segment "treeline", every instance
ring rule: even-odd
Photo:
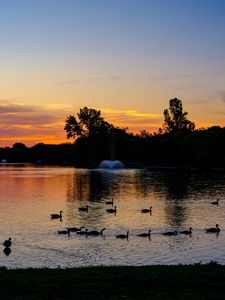
[[[206,167],[225,167],[225,127],[214,126],[207,129],[200,129],[196,130],[194,123],[187,119],[187,112],[183,112],[182,101],[176,98],[169,101],[169,108],[164,111],[164,123],[162,128],[158,132],[153,134],[143,131],[139,134],[128,133],[127,129],[119,128],[112,125],[106,122],[99,111],[85,107],[81,109],[77,116],[69,116],[66,120],[65,125],[66,137],[76,139],[73,144],[68,143],[57,145],[49,145],[41,143],[28,148],[22,143],[15,143],[12,148],[0,148],[0,160],[10,162],[32,162],[48,164],[73,165],[79,167],[96,167],[101,161],[106,159],[121,160],[128,166],[137,164],[150,165],[176,165]]]

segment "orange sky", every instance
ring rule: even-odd
[[[76,115],[78,111],[74,111],[72,107],[59,105],[51,106],[50,105],[44,106],[35,106],[24,104],[20,104],[4,101],[0,101],[1,124],[0,127],[1,131],[0,142],[0,146],[11,146],[17,142],[21,142],[29,146],[42,142],[49,144],[55,144],[67,142],[66,133],[63,128],[64,128],[65,120],[68,115],[72,114]],[[139,132],[144,129],[150,132],[157,132],[162,125],[163,121],[163,112],[159,113],[155,113],[141,112],[137,110],[117,110],[109,108],[102,108],[101,111],[103,116],[108,122],[120,127],[128,127],[130,132]],[[199,127],[208,127],[213,125],[213,123],[207,122],[198,122],[197,120],[196,125]]]

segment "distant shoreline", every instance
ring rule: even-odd
[[[177,164],[168,164],[170,163],[164,164],[160,164],[154,163],[156,164],[150,163],[152,164],[141,163],[125,162],[124,165],[125,165],[125,169],[144,169],[148,170],[153,169],[151,170],[163,169],[167,169],[169,170],[178,169],[209,170],[225,170],[225,168],[224,167],[214,166],[201,166],[201,167],[197,165]],[[90,163],[92,164],[82,162],[82,163],[75,164],[71,163],[51,163],[45,162],[47,163],[26,162],[13,162],[1,163],[0,161],[0,166],[21,165],[30,165],[40,167],[73,167],[77,169],[98,169],[98,163]],[[109,167],[109,170],[120,170],[119,168],[111,169]]]

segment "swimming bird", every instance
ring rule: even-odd
[[[192,233],[192,227],[190,227],[189,230],[180,231],[179,233],[182,234],[189,235],[187,234],[191,235]]]
[[[168,232],[164,232],[163,234],[167,236],[177,235],[179,233],[176,231],[170,231]]]
[[[106,203],[104,204],[111,205],[113,206],[114,202],[114,200],[113,199],[109,201],[104,202]]]
[[[51,219],[61,219],[62,217],[63,210],[62,212],[61,210],[59,214],[51,214]]]
[[[80,228],[74,227],[70,227],[66,229],[71,231],[69,232],[75,232],[83,230],[81,229],[86,227],[82,226]]]
[[[206,232],[209,233],[219,233],[220,231],[219,226],[220,225],[216,224],[216,228],[210,228],[206,229]]]
[[[95,236],[102,235],[104,230],[107,228],[103,228],[100,232],[96,231],[92,231],[86,232],[86,235],[90,235]]]
[[[144,237],[150,237],[150,234],[151,230],[149,230],[148,233],[142,233],[137,235],[137,236]]]
[[[86,227],[85,231],[77,231],[76,234],[83,235],[87,234],[88,230]]]
[[[219,205],[219,199],[218,199],[215,201],[211,202],[212,205]]]
[[[115,205],[113,210],[113,208],[109,209],[107,209],[105,210],[109,213],[116,213],[117,211],[117,207]]]
[[[89,206],[87,204],[86,207],[79,207],[78,210],[80,211],[84,211],[88,212],[88,210]]]
[[[141,212],[144,213],[150,213],[150,215],[152,211],[152,207],[151,205],[150,209],[142,209]]]
[[[11,238],[9,238],[9,239],[4,241],[3,245],[7,248],[11,247],[12,241],[11,243]]]
[[[116,238],[123,239],[128,239],[129,231],[127,231],[127,234],[124,234],[116,235]]]
[[[68,230],[64,230],[58,231],[58,234],[66,234],[70,235],[70,229],[66,229]]]

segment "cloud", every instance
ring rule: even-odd
[[[104,108],[102,109],[101,110],[103,115],[108,122],[112,123],[116,126],[123,127],[129,127],[129,130],[133,132],[138,132],[141,130],[145,129],[151,131],[156,131],[161,126],[162,122],[162,114],[152,113],[144,113],[134,110],[119,110],[108,108]]]
[[[78,84],[82,81],[75,79],[70,80],[60,81],[56,82],[56,85],[73,85]]]
[[[16,142],[22,142],[29,146],[40,142],[49,143],[60,143],[67,142],[64,127],[66,117],[71,114],[75,114],[74,109],[70,106],[56,105],[40,106],[30,105],[18,103],[14,101],[0,100],[0,112],[1,116],[0,131],[0,146],[10,146]],[[145,113],[134,110],[116,110],[109,108],[100,108],[105,119],[116,126],[123,127],[129,127],[129,130],[133,132],[138,132],[143,129],[151,131],[156,131],[161,126],[162,120],[162,115],[154,113]]]
[[[219,92],[219,96],[220,96],[222,101],[225,102],[225,91],[221,91]]]
[[[43,142],[48,143],[53,142],[65,142],[64,121],[70,110],[66,106],[65,108],[54,106],[56,107],[47,106],[45,107],[28,105],[24,104],[20,104],[13,102],[2,100],[0,100],[0,113],[1,117],[0,130],[0,145],[10,145],[18,141],[28,142],[28,145],[37,143],[38,142]]]

